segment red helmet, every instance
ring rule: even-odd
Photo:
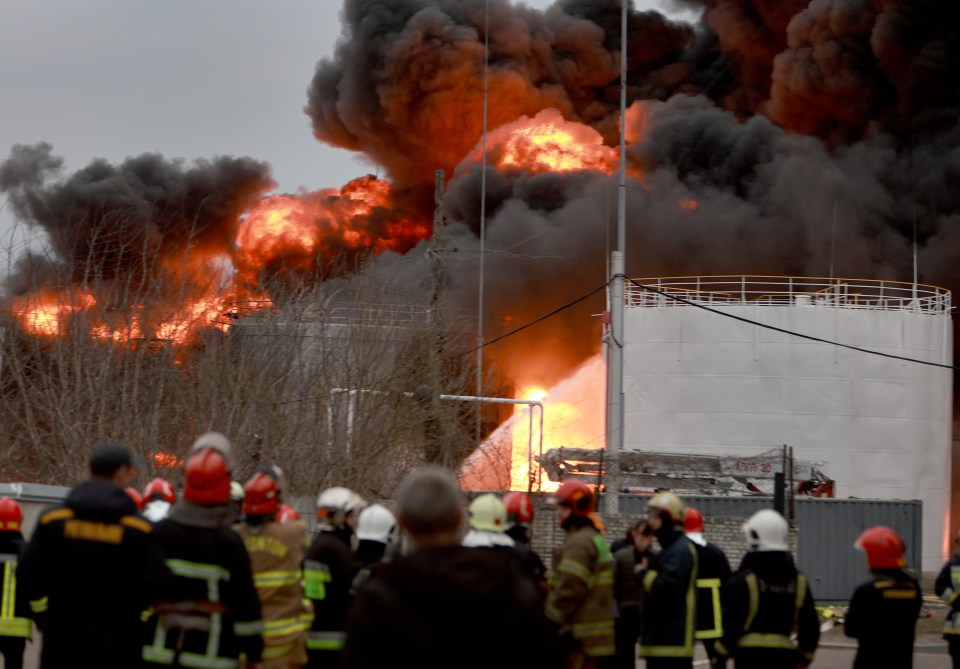
[[[686,507],[684,511],[683,521],[684,527],[684,531],[687,533],[703,532],[704,528],[704,520],[700,511],[691,507]]]
[[[143,492],[143,498],[144,502],[148,502],[161,499],[172,504],[176,502],[176,494],[172,484],[165,480],[158,477],[149,482]]]
[[[282,524],[295,520],[299,520],[301,517],[299,513],[290,505],[285,504],[280,506],[277,516],[277,521]]]
[[[18,503],[9,497],[0,497],[0,531],[20,531],[22,526],[22,510]]]
[[[552,504],[563,504],[570,507],[574,516],[587,518],[593,510],[594,498],[592,490],[580,480],[571,478],[564,481],[547,501]]]
[[[902,567],[906,564],[904,559],[905,547],[901,538],[897,532],[885,526],[875,526],[864,531],[855,542],[854,546],[866,553],[871,569],[894,569]]]
[[[506,508],[508,523],[515,525],[518,524],[528,525],[532,523],[533,519],[533,507],[532,502],[529,496],[522,492],[510,492],[504,496],[502,501]]]
[[[197,505],[210,506],[226,504],[230,499],[230,484],[231,480],[226,461],[220,453],[212,449],[203,449],[190,456],[185,466],[185,476],[184,499]]]
[[[143,500],[139,492],[135,488],[131,487],[127,487],[125,490],[126,494],[133,500],[138,510],[142,509],[143,505]]]
[[[244,485],[245,495],[243,509],[244,514],[248,516],[259,516],[276,514],[279,509],[278,491],[275,479],[263,472],[258,472]]]

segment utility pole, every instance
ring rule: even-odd
[[[625,261],[624,257],[626,226],[626,159],[625,138],[627,71],[627,28],[628,0],[621,0],[621,40],[620,151],[618,199],[617,251],[611,252],[611,270],[612,278],[609,289],[610,326],[607,339],[608,361],[608,382],[606,440],[607,452],[605,460],[606,468],[605,511],[609,514],[619,513],[620,455],[623,449],[624,402],[623,391],[624,284]]]
[[[440,362],[445,346],[441,300],[444,276],[445,232],[443,209],[444,187],[444,172],[439,170],[435,172],[435,206],[431,241],[427,252],[430,260],[432,280],[432,289],[430,301],[429,317],[431,344],[427,352],[429,387],[421,390],[418,394],[428,414],[424,422],[425,457],[428,462],[449,465],[453,459],[449,449],[448,431],[440,415],[440,406],[442,390],[442,378]]]

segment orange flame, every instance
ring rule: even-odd
[[[183,459],[173,454],[162,452],[148,453],[148,458],[154,461],[157,469],[175,469],[182,468],[184,461]]]
[[[500,127],[489,134],[488,145],[492,163],[500,169],[518,169],[535,174],[550,172],[569,172],[586,170],[611,173],[616,163],[616,150],[603,144],[603,137],[590,126],[565,119],[557,109],[545,109],[531,118],[525,116],[514,122]],[[471,154],[472,160],[479,162],[483,146],[478,146]]]
[[[328,189],[300,195],[279,195],[266,198],[254,207],[238,227],[234,263],[243,278],[250,283],[256,283],[257,275],[263,268],[280,261],[284,267],[310,269],[316,267],[318,262],[327,263],[341,254],[348,255],[367,252],[379,253],[388,250],[405,252],[430,235],[430,227],[424,222],[399,214],[391,201],[390,183],[369,175],[352,181],[340,189]]]
[[[96,299],[91,295],[74,291],[55,291],[51,290],[14,298],[11,310],[18,318],[24,329],[35,335],[46,336],[57,336],[64,332],[66,323],[70,316],[79,311],[90,308],[96,304]]]

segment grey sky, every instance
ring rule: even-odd
[[[9,0],[0,11],[0,160],[5,159],[14,144],[47,141],[64,160],[67,173],[99,157],[115,162],[147,151],[190,160],[219,155],[250,156],[270,163],[280,191],[340,186],[350,179],[376,169],[349,152],[331,148],[314,140],[302,109],[315,62],[331,53],[339,33],[340,0],[202,0],[133,1],[125,0]],[[0,207],[0,248],[9,245],[12,217]],[[525,4],[543,9],[553,2],[547,0],[528,0]],[[638,0],[637,7],[657,8],[658,0]]]

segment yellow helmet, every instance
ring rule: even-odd
[[[667,513],[673,522],[678,523],[683,523],[685,507],[683,502],[679,496],[672,492],[667,491],[658,493],[653,496],[648,503],[648,509],[655,509]]]
[[[496,495],[487,493],[479,496],[469,505],[470,525],[472,529],[499,532],[504,532],[507,528],[507,513],[505,505]]]

